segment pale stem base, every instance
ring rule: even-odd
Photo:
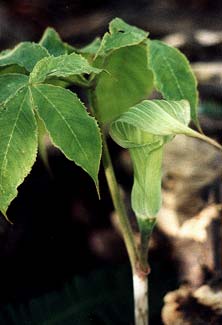
[[[149,324],[148,313],[148,276],[144,275],[140,276],[142,275],[135,273],[133,275],[133,279],[134,299],[134,305],[135,321],[135,325],[147,325]]]

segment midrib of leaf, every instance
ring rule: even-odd
[[[15,129],[19,118],[22,111],[22,109],[26,96],[27,92],[26,94],[25,92],[23,100],[20,105],[19,108],[18,113],[17,113],[15,121],[13,126],[12,129],[7,145],[5,153],[3,157],[2,168],[0,168],[0,176],[1,180],[0,184],[2,184],[3,176],[5,172],[7,165],[7,157],[10,147],[10,146]],[[2,189],[2,186],[1,187]]]
[[[45,96],[43,92],[42,92],[36,87],[34,87],[37,92],[40,93],[43,98],[54,108],[56,112],[61,118],[64,122],[68,128],[70,132],[73,136],[75,138],[76,142],[80,149],[83,154],[88,162],[89,162],[89,158],[86,152],[81,145],[79,141],[77,136],[76,135],[73,131],[69,124],[61,113],[61,112],[57,110],[56,106],[49,100],[47,96]],[[32,103],[34,102],[33,97],[31,94],[32,98]],[[30,91],[31,93],[31,89],[30,87]],[[43,122],[45,125],[44,121]],[[47,130],[47,127],[46,128]],[[49,133],[50,135],[50,132]]]
[[[167,59],[166,56],[162,55],[162,57],[164,61],[169,69],[170,72],[172,76],[175,81],[176,85],[181,96],[184,97],[184,94],[181,88],[177,78],[173,69]]]
[[[27,86],[25,83],[24,85],[23,85],[15,91],[15,93],[9,96],[5,101],[0,104],[0,110],[2,105],[4,107],[11,99],[17,95],[17,93]]]

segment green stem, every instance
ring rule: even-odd
[[[208,137],[203,134],[199,133],[194,130],[189,130],[188,132],[184,132],[185,135],[194,137],[204,141],[212,145],[221,150],[222,150],[222,147],[219,143],[212,139]]]
[[[114,206],[118,216],[121,229],[124,240],[128,253],[132,268],[135,269],[138,262],[138,256],[134,236],[131,225],[129,221],[123,201],[121,195],[119,187],[117,183],[110,156],[107,144],[105,139],[105,135],[103,133],[103,154],[102,158],[106,177],[108,185]]]
[[[149,272],[148,257],[149,243],[150,237],[151,239],[152,232],[156,222],[156,218],[148,218],[150,219],[143,220],[139,219],[139,225],[141,237],[140,246],[140,262],[142,270],[143,270],[147,273]]]
[[[103,146],[103,150],[102,159],[106,177],[113,204],[116,211],[120,226],[122,234],[128,254],[133,272],[138,266],[138,260],[139,260],[138,256],[137,247],[135,242],[135,238],[133,232],[125,207],[123,200],[121,196],[120,189],[116,179],[111,159],[109,152],[108,145],[107,145],[105,132],[102,126],[101,127]],[[90,91],[89,95],[90,105],[94,116],[97,117],[95,111],[96,113],[96,99]]]

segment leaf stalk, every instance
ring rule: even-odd
[[[120,189],[118,184],[116,178],[111,159],[106,139],[106,136],[104,128],[101,124],[100,126],[102,134],[103,147],[102,160],[105,172],[105,174],[110,193],[113,203],[115,210],[116,210],[122,234],[126,247],[130,261],[133,273],[135,273],[139,265],[139,256],[137,247],[131,224],[130,224],[129,220],[123,200],[121,196]],[[96,97],[92,91],[89,91],[89,99],[91,110],[94,116],[98,119],[96,112]]]

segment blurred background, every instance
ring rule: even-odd
[[[121,238],[115,226],[115,217],[102,170],[100,176],[102,198],[99,203],[92,183],[82,170],[67,160],[55,148],[49,147],[50,175],[39,157],[36,162],[31,173],[19,189],[19,195],[10,206],[9,215],[14,224],[10,225],[0,216],[0,324],[74,324],[105,324],[132,324],[133,317],[130,272],[128,261]],[[209,289],[221,287],[222,248],[221,231],[221,217],[222,189],[221,185],[222,159],[218,152],[197,140],[179,138],[167,148],[164,162],[163,183],[164,205],[159,216],[159,224],[151,241],[150,254],[152,271],[150,276],[151,288],[151,324],[174,324],[175,318],[182,317],[190,324],[222,324],[221,313],[222,305],[203,304],[198,289],[205,284]],[[206,134],[220,141],[222,132],[222,4],[220,0],[189,0],[185,1],[167,0],[109,0],[80,1],[60,0],[40,0],[36,1],[20,0],[6,1],[0,0],[0,50],[11,48],[21,41],[38,41],[47,26],[53,26],[65,41],[76,46],[83,46],[104,33],[110,20],[115,17],[120,17],[130,23],[150,32],[150,37],[160,39],[180,49],[188,58],[198,79],[200,98],[199,111],[201,124]],[[132,184],[132,170],[128,154],[109,140],[118,178],[128,201]],[[165,308],[161,317],[164,296],[170,291],[177,289],[182,284],[186,284],[187,288],[166,298],[164,305],[174,303],[171,313]]]

